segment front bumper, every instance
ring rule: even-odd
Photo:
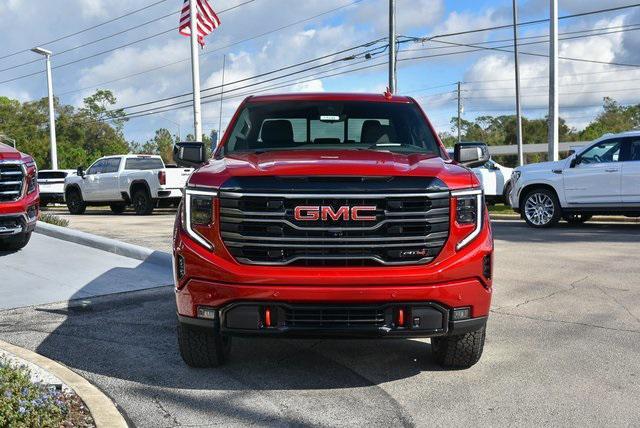
[[[483,328],[487,321],[487,316],[457,320],[452,320],[452,311],[433,302],[409,302],[379,305],[342,306],[338,305],[293,305],[284,303],[262,302],[245,302],[229,305],[217,311],[215,319],[204,319],[177,315],[180,323],[216,330],[228,336],[273,337],[339,337],[357,338],[378,337],[383,338],[406,337],[431,337],[460,335]],[[407,312],[402,325],[398,324],[397,313],[401,309]],[[269,310],[269,326],[265,321],[265,310]]]
[[[31,233],[35,228],[39,214],[39,197],[37,192],[35,192],[20,200],[12,202],[0,203],[0,237],[12,236],[24,233]]]

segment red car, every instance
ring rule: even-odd
[[[451,160],[423,111],[414,99],[395,95],[323,94],[274,95],[249,97],[240,105],[212,159],[205,160],[202,143],[178,143],[173,157],[182,165],[199,167],[189,179],[174,231],[174,259],[179,349],[186,364],[196,367],[217,366],[228,358],[232,336],[279,337],[430,337],[434,359],[446,367],[469,367],[478,361],[482,352],[492,292],[492,233],[478,178],[459,162],[471,166],[486,162],[489,153],[481,146],[457,146],[456,161]]]
[[[37,180],[37,168],[35,162],[31,156],[21,153],[12,147],[0,143],[0,251],[15,251],[24,247],[29,241],[32,232],[35,227],[39,212],[39,196]]]

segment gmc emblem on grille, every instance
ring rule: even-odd
[[[314,221],[321,220],[326,221],[330,219],[336,221],[341,219],[346,221],[351,220],[357,220],[372,221],[376,220],[376,215],[364,215],[363,213],[369,212],[367,213],[375,212],[377,206],[340,206],[336,211],[330,206],[296,206],[294,210],[294,219],[300,221]]]

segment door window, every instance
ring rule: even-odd
[[[89,175],[99,174],[103,173],[103,170],[105,166],[105,159],[101,159],[97,161],[87,170],[86,174]]]
[[[617,140],[608,140],[601,142],[583,152],[580,156],[580,163],[585,164],[608,163],[620,161],[621,141]]]
[[[640,161],[640,140],[633,140],[629,142],[629,154],[626,160],[631,161]]]
[[[107,158],[109,159],[105,159],[105,165],[103,171],[103,173],[114,173],[118,171],[120,163],[120,158]]]

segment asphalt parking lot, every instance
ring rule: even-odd
[[[178,355],[175,336],[175,313],[172,289],[167,287],[90,299],[90,304],[68,308],[66,304],[45,305],[0,312],[0,338],[58,360],[81,373],[113,398],[133,424],[143,427],[237,425],[398,425],[443,426],[548,425],[565,426],[640,425],[637,403],[640,399],[640,264],[638,260],[639,225],[632,224],[587,224],[581,227],[562,226],[546,231],[531,230],[519,221],[494,222],[496,245],[495,293],[484,356],[476,366],[464,371],[444,371],[430,361],[428,340],[235,340],[230,363],[221,369],[187,369]]]

